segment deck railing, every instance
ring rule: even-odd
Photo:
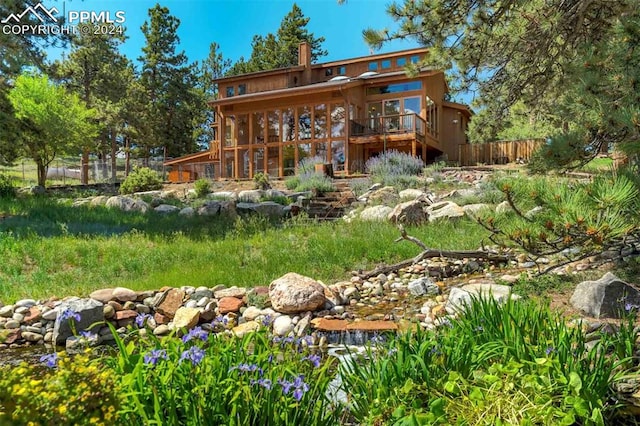
[[[350,120],[350,136],[354,137],[382,135],[389,134],[414,133],[421,136],[425,136],[426,122],[422,117],[414,113],[408,114],[387,115],[371,118]]]

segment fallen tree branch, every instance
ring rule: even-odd
[[[404,260],[394,264],[380,266],[370,271],[360,273],[357,275],[363,279],[367,279],[382,274],[387,274],[415,264],[427,258],[442,257],[457,259],[473,258],[486,260],[490,262],[501,263],[507,262],[512,259],[512,256],[476,250],[461,250],[457,251],[430,249],[424,243],[417,238],[407,234],[405,229],[400,224],[399,228],[401,236],[393,242],[399,242],[405,240],[412,242],[420,247],[423,251],[413,258]]]

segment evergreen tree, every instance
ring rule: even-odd
[[[178,156],[196,151],[196,142],[206,105],[201,91],[197,89],[196,65],[188,64],[184,52],[175,52],[180,41],[177,32],[180,21],[169,13],[169,9],[157,5],[149,10],[150,20],[144,23],[141,28],[147,42],[143,49],[143,56],[138,59],[142,64],[140,82],[145,92],[146,109],[143,118],[146,124],[138,129],[138,143],[147,157],[153,149],[160,153],[160,149],[165,148],[167,156]]]
[[[321,47],[325,37],[316,37],[306,29],[310,18],[304,16],[301,9],[294,3],[291,10],[283,19],[275,35],[270,33],[265,36],[255,35],[252,41],[252,53],[248,61],[242,58],[231,67],[227,74],[232,75],[294,66],[298,64],[298,47],[301,42],[308,42],[311,46],[311,61],[316,62],[319,58],[329,53]]]

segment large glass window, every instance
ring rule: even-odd
[[[419,55],[414,55],[410,57],[410,59],[411,63],[415,64],[419,63],[420,59]]]
[[[391,68],[391,61],[390,59],[386,59],[381,61],[381,68],[383,69],[387,69]]]
[[[386,100],[384,103],[384,107],[385,123],[384,123],[386,131],[394,131],[399,130],[400,126],[400,120],[399,116],[400,112],[400,100]]]
[[[238,85],[238,95],[242,95],[246,94],[246,84],[242,84]]]
[[[345,134],[345,110],[344,105],[340,104],[331,104],[331,112],[330,116],[331,120],[331,137],[343,137]]]
[[[338,75],[345,75],[346,73],[346,66],[338,66],[337,71]]]
[[[327,117],[326,104],[317,104],[314,108],[314,135],[315,139],[323,139],[327,137]]]
[[[234,95],[234,87],[232,86],[227,86],[226,89],[226,97],[233,97]]]
[[[264,112],[256,112],[252,114],[252,120],[253,142],[255,144],[262,144],[265,142],[264,135],[265,126],[264,123]]]
[[[311,114],[309,106],[303,106],[298,108],[298,140],[306,140],[311,139]]]
[[[324,143],[316,143],[315,146],[315,152],[314,156],[322,158],[323,162],[327,163],[328,154],[327,150],[328,148],[328,144],[323,142]]]
[[[298,163],[299,163],[306,158],[311,157],[311,144],[307,143],[302,143],[304,144],[298,144]]]
[[[226,116],[225,118],[224,135],[225,139],[224,140],[224,147],[231,147],[235,146],[235,116]]]
[[[295,118],[293,109],[289,108],[282,111],[282,142],[289,141],[293,141],[295,138]]]
[[[280,142],[280,126],[279,121],[280,117],[280,113],[279,109],[274,111],[267,111],[268,129],[268,143]]]
[[[237,117],[237,141],[238,145],[249,145],[249,119],[247,114],[239,114]]]
[[[396,64],[398,67],[402,67],[406,65],[406,58],[402,57],[396,59]]]
[[[409,82],[399,83],[382,86],[374,87],[367,88],[366,92],[367,96],[394,93],[409,91],[418,90],[422,88],[422,81],[411,81]]]
[[[411,98],[406,98],[403,100],[404,104],[404,108],[403,112],[405,113],[409,113],[413,112],[414,113],[419,114],[421,109],[420,104],[420,97],[409,97]]]
[[[378,69],[378,63],[376,62],[370,62],[368,65],[368,70],[371,71],[377,71]]]

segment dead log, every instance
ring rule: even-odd
[[[429,248],[422,241],[415,237],[408,235],[405,229],[400,224],[399,228],[401,236],[394,241],[395,243],[405,240],[412,242],[420,247],[423,251],[413,258],[404,260],[395,264],[379,266],[370,271],[357,273],[361,279],[367,279],[382,274],[388,274],[413,265],[425,259],[430,258],[440,257],[456,259],[466,259],[471,258],[484,260],[494,263],[505,263],[512,259],[512,256],[479,250],[440,250]]]

